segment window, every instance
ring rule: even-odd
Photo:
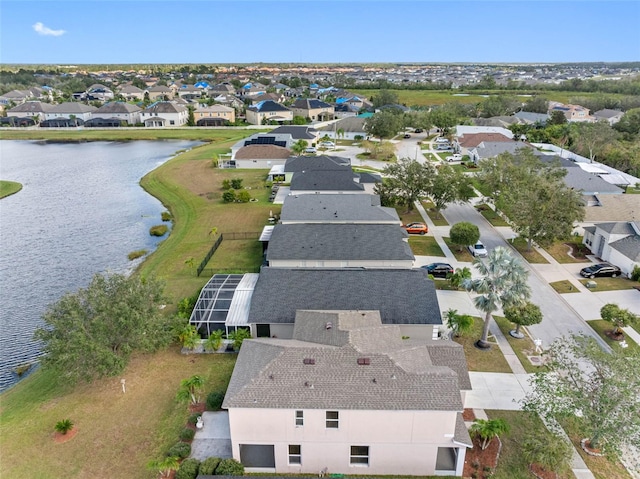
[[[295,425],[298,427],[300,427],[304,425],[304,415],[302,410],[296,410],[295,413]]]
[[[170,125],[175,125],[175,121],[174,120],[170,120]]]
[[[339,412],[337,411],[326,411],[326,428],[338,428],[339,426]]]
[[[288,448],[288,461],[290,465],[292,464],[297,465],[301,464],[301,446],[299,445],[289,445]]]
[[[358,466],[369,466],[369,446],[350,446],[350,464]]]

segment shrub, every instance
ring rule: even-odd
[[[242,188],[242,184],[243,180],[242,178],[232,178],[230,184],[231,182],[231,187],[236,190],[238,190]]]
[[[142,249],[144,250],[138,250],[131,252],[128,255],[128,259],[131,260],[129,261],[134,260],[145,255],[149,251]]]
[[[234,191],[232,190],[227,190],[223,193],[222,198],[224,203],[231,203],[236,201],[236,195]]]
[[[631,278],[633,281],[637,281],[640,282],[640,266],[636,265],[635,265],[633,269],[631,274]]]
[[[355,135],[354,137],[354,141],[361,141],[365,138],[361,135]]]
[[[198,476],[200,464],[199,460],[193,458],[189,458],[184,460],[181,464],[175,476],[175,479],[194,479]]]
[[[236,197],[239,202],[245,203],[250,201],[251,197],[250,193],[246,190],[242,190],[237,193]]]
[[[223,400],[225,395],[223,392],[217,391],[213,391],[208,394],[206,401],[206,405],[208,410],[220,410],[222,405]]]
[[[188,424],[196,425],[198,418],[202,414],[198,413],[194,413],[190,415],[187,420]]]
[[[149,231],[150,235],[159,237],[163,236],[167,233],[168,229],[169,228],[165,225],[156,225],[151,227]]]
[[[209,457],[203,461],[200,465],[199,472],[202,475],[214,475],[217,468],[221,460],[220,458],[216,457]]]
[[[65,419],[56,423],[55,427],[55,431],[62,434],[67,434],[72,428],[73,430],[74,423],[69,419]]]
[[[224,179],[222,183],[222,188],[223,190],[227,190],[231,189],[231,183],[229,179]]]
[[[179,437],[180,437],[181,441],[185,441],[186,442],[193,440],[193,439],[195,435],[195,431],[192,429],[188,428],[184,428],[180,433]]]
[[[216,475],[239,476],[244,475],[244,466],[236,460],[232,459],[222,459],[216,469]]]
[[[171,213],[169,211],[165,211],[161,213],[161,217],[162,221],[166,222],[171,221],[172,217]]]
[[[169,457],[177,457],[183,459],[189,456],[191,452],[191,448],[190,444],[183,442],[179,442],[174,445],[168,450],[166,455]]]

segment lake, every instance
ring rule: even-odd
[[[163,238],[152,237],[148,232],[150,227],[161,223],[162,204],[140,187],[139,182],[144,175],[169,159],[179,150],[189,149],[201,143],[193,141],[143,141],[119,142],[51,143],[36,141],[4,141],[0,142],[0,179],[21,182],[24,188],[18,193],[0,200],[0,342],[0,392],[17,382],[16,367],[35,361],[39,354],[38,344],[31,339],[35,329],[43,324],[41,318],[48,305],[54,302],[64,294],[86,286],[94,274],[100,272],[130,273],[142,260],[129,261],[127,255],[132,251],[145,249],[151,252]]]

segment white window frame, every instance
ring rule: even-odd
[[[298,427],[303,427],[304,425],[304,411],[302,410],[296,410],[295,413],[295,426]]]
[[[338,429],[339,427],[339,411],[332,410],[330,411],[326,411],[325,416],[325,425],[327,429]],[[335,417],[329,417],[334,415],[335,413]]]
[[[297,444],[296,445],[292,444],[291,444],[289,445],[288,446],[288,464],[291,465],[298,466],[296,465],[301,465],[301,445]],[[295,449],[292,452],[292,448],[297,448],[297,453]]]
[[[370,460],[370,453],[369,446],[365,446],[359,445],[358,446],[352,445],[350,448],[350,466],[359,467],[368,467]],[[366,448],[366,454],[362,454],[361,451],[354,451],[354,448]]]

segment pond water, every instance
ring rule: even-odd
[[[0,392],[18,381],[15,368],[38,359],[39,346],[32,338],[34,330],[43,324],[41,318],[47,306],[65,294],[86,286],[94,274],[100,272],[128,273],[143,260],[128,261],[127,255],[136,249],[152,251],[162,239],[149,235],[149,227],[161,223],[162,204],[139,186],[140,179],[147,173],[171,158],[177,151],[191,148],[201,143],[192,141],[156,141],[56,143],[2,140],[0,144],[0,179],[20,182],[24,188],[18,193],[0,200]]]

